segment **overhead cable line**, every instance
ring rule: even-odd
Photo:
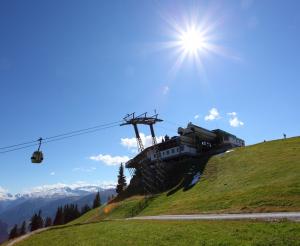
[[[96,126],[78,130],[68,132],[49,137],[43,138],[43,144],[45,143],[57,141],[64,139],[73,137],[98,131],[101,130],[107,129],[113,127],[119,126],[120,121],[116,121],[110,123],[98,125]],[[4,147],[1,147],[0,150],[2,149],[4,151],[0,151],[0,155],[1,154],[31,147],[37,145],[39,140],[33,140],[35,141],[30,141],[22,143]],[[18,148],[13,148],[16,147]]]
[[[72,131],[65,133],[54,136],[43,138],[43,140],[51,139],[60,137],[68,135],[86,131],[96,129],[102,127],[103,127],[105,128],[103,129],[107,129],[105,127],[109,127],[108,126],[116,124],[120,125],[118,124],[123,121],[114,121],[116,122],[106,123],[108,124],[103,124],[92,127],[87,128],[79,130]]]
[[[15,147],[29,144],[37,142],[37,140],[31,140],[33,141],[23,142],[25,143],[16,144],[4,147],[0,147],[0,149],[7,149]]]
[[[38,143],[34,144],[33,144],[21,147],[16,148],[3,151],[0,152],[0,154],[2,154],[14,151],[27,148],[34,146],[36,146]]]
[[[111,128],[119,126],[119,124],[115,124],[115,125],[108,126],[100,128],[87,131],[73,134],[72,135],[64,136],[57,138],[46,141],[42,142],[45,144],[46,143],[53,142],[69,138],[77,136],[86,134],[91,133],[102,130]],[[48,137],[47,139],[49,139]]]
[[[87,131],[86,132],[82,132],[70,135],[57,138],[53,138],[53,139],[46,141],[41,142],[44,144],[51,142],[59,141],[65,139],[73,137],[90,133],[106,129],[119,126],[119,124],[115,125],[113,125],[96,129]],[[27,148],[38,145],[38,140],[36,140],[36,143],[20,147],[7,150],[1,151],[0,154],[2,154],[18,150]]]

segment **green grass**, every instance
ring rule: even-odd
[[[99,220],[100,209],[101,210],[103,209],[103,205],[102,207],[90,210],[90,211],[84,214],[78,218],[68,223],[68,225],[79,224],[88,223],[93,222]]]
[[[94,222],[99,221],[105,219],[119,219],[131,217],[136,214],[132,212],[134,212],[138,206],[139,202],[143,200],[143,196],[136,196],[117,203],[113,203],[108,205],[104,205],[99,208],[95,209],[93,209],[80,217],[77,219],[68,223],[68,225],[81,224]]]
[[[68,245],[273,245],[300,245],[300,224],[289,222],[275,222],[271,223],[250,221],[217,221],[207,221],[203,222],[191,221],[182,221],[178,222],[174,221],[105,221],[101,222],[81,225],[74,225],[51,229],[47,231],[34,235],[27,239],[17,244],[18,246],[53,245],[67,246]]]
[[[219,156],[212,157],[207,164],[204,174],[199,182],[191,189],[187,191],[180,190],[172,195],[168,196],[164,193],[154,199],[146,209],[142,211],[141,215],[176,214],[223,212],[251,212],[274,211],[300,211],[300,137],[283,140],[277,140],[237,149],[232,152]]]
[[[187,191],[179,190],[173,194],[168,196],[167,192],[153,198],[147,207],[138,214],[143,215],[178,214],[238,212],[260,212],[283,211],[300,211],[300,137],[283,140],[277,140],[236,149],[232,152],[217,156],[212,157],[208,162],[203,175],[200,180],[194,187]],[[93,210],[77,220],[73,223],[89,222],[98,221],[102,219],[111,219],[131,217],[138,211],[143,197],[132,197],[121,202],[115,203],[107,207],[103,207],[99,210]]]
[[[232,152],[212,157],[208,162],[200,181],[192,188],[186,191],[180,190],[168,196],[167,192],[154,197],[147,206],[143,206],[143,197],[132,197],[123,201],[98,208],[90,211],[81,217],[67,225],[52,228],[48,231],[36,234],[17,245],[169,245],[300,245],[300,224],[285,221],[279,222],[237,221],[111,221],[108,219],[120,219],[138,215],[178,214],[238,212],[300,211],[300,137],[283,140],[277,140],[237,149]]]

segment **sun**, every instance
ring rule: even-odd
[[[189,25],[185,25],[185,29],[177,25],[175,39],[171,42],[169,47],[174,49],[178,56],[172,69],[174,71],[178,70],[186,59],[192,61],[196,66],[199,71],[203,71],[203,61],[205,57],[211,52],[215,52],[215,47],[212,43],[211,35],[209,26],[205,26],[200,23],[194,22]]]
[[[185,52],[191,55],[196,55],[197,53],[202,51],[205,47],[205,38],[203,34],[200,30],[200,29],[194,26],[187,28],[187,30],[186,31],[182,31],[181,35],[179,37],[179,44],[184,51]]]
[[[223,23],[217,18],[212,20],[204,15],[202,18],[192,15],[190,17],[186,17],[179,22],[172,18],[165,18],[169,28],[170,39],[159,44],[161,49],[170,49],[172,52],[172,56],[174,63],[170,70],[170,74],[175,75],[180,69],[185,62],[189,67],[192,63],[194,68],[202,74],[205,74],[205,69],[204,64],[206,59],[210,59],[214,55],[218,55],[227,56],[227,53],[221,44],[222,30],[218,27]],[[214,15],[206,15],[210,17]]]

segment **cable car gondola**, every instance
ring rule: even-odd
[[[41,150],[40,152],[41,143],[43,139],[41,138],[39,138],[38,141],[39,141],[39,145],[38,150],[33,153],[31,158],[31,162],[34,163],[41,163],[43,160],[43,154]]]

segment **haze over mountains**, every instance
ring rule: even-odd
[[[50,185],[46,185],[34,188],[30,191],[13,195],[0,189],[0,234],[4,232],[9,228],[15,224],[20,224],[24,220],[29,220],[33,213],[41,209],[43,218],[49,216],[53,218],[58,206],[62,206],[69,203],[73,203],[77,204],[79,209],[87,203],[91,207],[96,192],[100,192],[101,201],[106,203],[108,196],[115,195],[115,189],[113,184],[103,186],[82,184],[78,183],[73,185],[60,184]]]

